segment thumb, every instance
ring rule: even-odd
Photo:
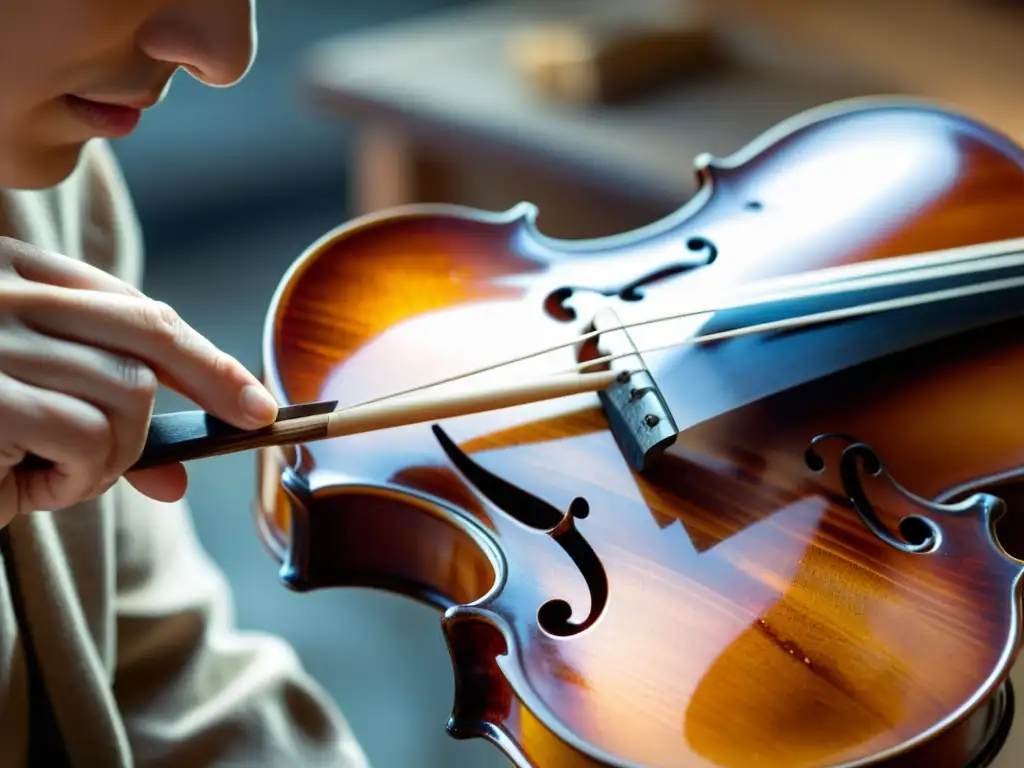
[[[141,470],[135,470],[125,474],[125,479],[141,493],[158,502],[170,503],[180,500],[185,494],[188,482],[187,471],[182,463],[177,463]]]

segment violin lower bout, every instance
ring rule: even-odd
[[[1009,712],[1003,688],[978,686],[988,671],[1009,669],[1005,653],[1015,647],[1019,566],[1005,557],[991,538],[990,508],[982,505],[959,517],[938,518],[944,534],[939,551],[925,554],[900,553],[873,535],[840,499],[806,494],[720,546],[682,558],[648,537],[642,547],[615,520],[639,520],[640,511],[627,504],[599,505],[575,525],[600,559],[609,589],[599,620],[584,630],[555,637],[542,626],[542,606],[555,598],[567,601],[577,622],[588,614],[595,597],[576,565],[552,540],[475,498],[465,483],[438,462],[401,486],[335,481],[295,472],[296,456],[263,452],[264,510],[273,509],[288,536],[279,538],[283,580],[296,590],[358,585],[401,593],[441,609],[456,685],[449,732],[458,738],[489,738],[518,766],[773,767],[804,768],[845,765],[958,768],[997,743]],[[602,436],[589,440],[611,454],[615,444]],[[581,483],[583,496],[598,497],[598,488]],[[920,742],[886,760],[884,754]],[[920,511],[905,505],[900,516]]]

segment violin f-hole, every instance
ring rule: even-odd
[[[908,515],[898,522],[898,535],[883,524],[877,514],[861,479],[863,475],[883,478],[901,496],[915,506],[935,516],[975,514],[995,520],[1005,513],[1005,503],[997,497],[986,493],[976,493],[958,503],[944,503],[923,498],[902,485],[890,474],[879,455],[872,447],[850,435],[839,433],[828,433],[815,436],[805,451],[805,463],[812,471],[820,473],[826,469],[826,462],[817,449],[822,442],[829,440],[845,443],[840,457],[839,468],[842,487],[853,509],[864,524],[873,534],[893,548],[909,554],[924,554],[933,552],[938,545],[942,531],[935,519],[920,515]]]
[[[509,516],[527,526],[550,536],[563,550],[577,567],[586,582],[590,596],[590,609],[588,615],[580,622],[571,621],[572,607],[563,599],[552,599],[540,606],[537,615],[538,625],[546,632],[557,637],[568,637],[578,634],[593,625],[603,612],[607,602],[609,590],[606,572],[596,553],[574,524],[576,520],[589,516],[589,504],[581,497],[575,498],[564,514],[550,504],[486,470],[464,453],[438,425],[433,425],[432,430],[445,453],[460,472],[484,497]]]
[[[584,285],[564,286],[550,292],[544,302],[545,311],[556,319],[567,322],[576,319],[577,313],[569,303],[573,296],[578,293],[594,293],[626,302],[638,302],[644,298],[643,287],[667,280],[701,266],[707,266],[716,260],[718,253],[716,246],[705,237],[695,236],[686,240],[686,249],[697,258],[651,265],[640,277],[619,283],[613,282],[604,286],[588,286]],[[638,271],[643,269],[647,260],[642,257],[637,257]]]

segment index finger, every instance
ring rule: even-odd
[[[11,264],[16,273],[26,280],[67,288],[100,291],[140,297],[145,295],[133,286],[94,266],[71,258],[62,254],[46,250],[24,242],[9,238],[0,238],[0,246],[11,259]]]
[[[219,419],[244,429],[257,428],[272,423],[277,414],[277,404],[260,382],[240,363],[192,328],[167,304],[140,297],[78,290],[54,292],[49,301],[37,301],[19,313],[23,322],[41,332],[98,347],[143,361],[167,384]]]

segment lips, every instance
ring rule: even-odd
[[[144,106],[140,106],[102,102],[67,94],[63,99],[75,116],[103,136],[114,138],[124,137],[132,132],[140,122]]]

